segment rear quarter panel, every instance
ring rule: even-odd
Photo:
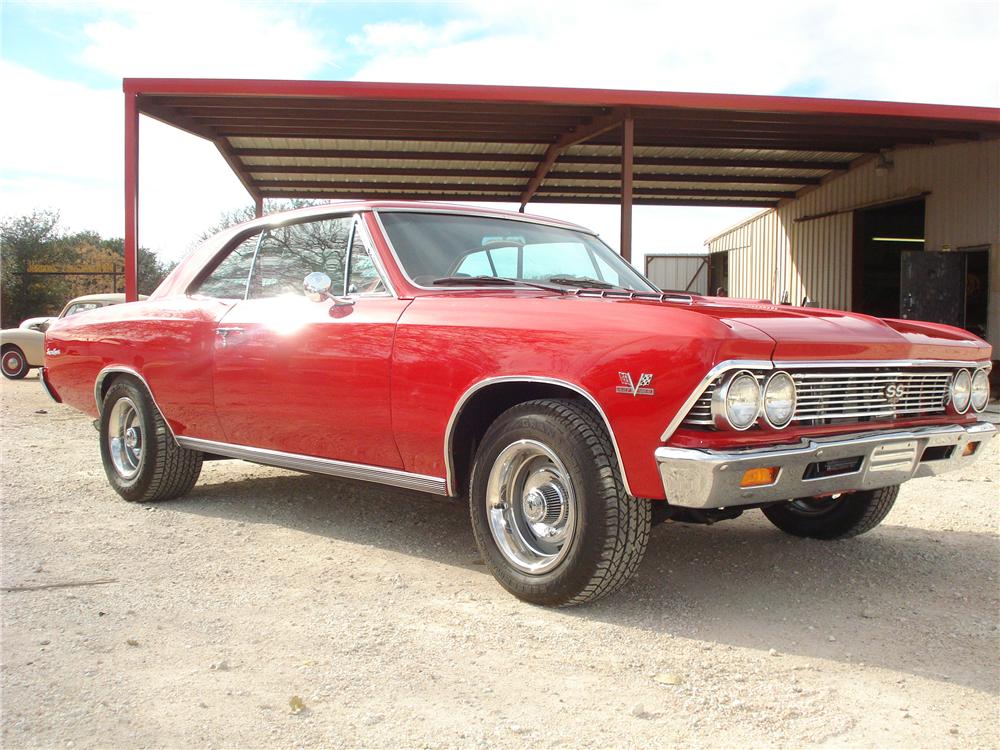
[[[231,302],[176,296],[157,300],[118,305],[81,313],[54,323],[46,333],[46,345],[49,350],[60,350],[57,356],[46,355],[45,363],[49,381],[65,403],[97,417],[94,387],[99,374],[105,367],[118,366],[135,370],[146,380],[157,403],[175,434],[190,434],[209,439],[221,439],[221,431],[214,413],[211,377],[215,322],[231,307]]]

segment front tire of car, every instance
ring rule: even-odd
[[[787,533],[798,536],[826,540],[849,538],[865,533],[881,523],[893,507],[899,491],[899,484],[887,487],[871,490],[846,493],[834,498],[806,498],[762,508],[764,515],[778,528]]]
[[[0,356],[0,363],[2,363],[2,372],[5,377],[12,380],[16,380],[23,379],[28,373],[30,368],[22,350],[17,345],[9,345],[4,347]]]
[[[130,377],[121,377],[110,386],[104,398],[100,422],[100,442],[102,461],[110,484],[121,497],[130,502],[144,502],[168,500],[184,495],[190,491],[199,477],[203,460],[203,453],[184,449],[177,444],[163,417],[143,385]]]
[[[624,488],[613,446],[602,424],[590,408],[574,400],[548,399],[522,403],[504,412],[488,429],[477,450],[470,485],[470,505],[474,536],[487,568],[507,591],[528,602],[553,606],[567,606],[593,601],[616,591],[632,577],[644,556],[651,527],[649,501],[631,497]]]

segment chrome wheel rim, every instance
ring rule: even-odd
[[[128,398],[120,398],[113,406],[109,416],[107,441],[111,460],[117,474],[124,479],[131,479],[138,473],[143,456],[144,442],[139,412],[133,401]]]
[[[21,357],[15,352],[10,352],[3,355],[3,367],[6,372],[10,374],[15,374],[20,371],[22,364]]]
[[[519,440],[506,447],[497,457],[488,477],[486,493],[487,514],[491,533],[500,551],[508,562],[521,572],[536,575],[547,572],[558,566],[570,549],[577,523],[577,502],[574,488],[568,472],[556,454],[546,445],[534,440]]]

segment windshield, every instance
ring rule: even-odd
[[[595,237],[579,231],[516,220],[472,215],[379,211],[380,220],[407,276],[418,286],[429,287],[459,283],[467,277],[469,286],[485,285],[494,279],[549,283],[561,286],[588,288],[612,288],[647,292],[656,290],[620,257]]]

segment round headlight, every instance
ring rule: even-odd
[[[787,372],[779,371],[770,376],[763,389],[763,412],[765,419],[770,426],[779,429],[786,427],[791,421],[794,414],[796,402],[796,388],[793,379]]]
[[[977,412],[981,412],[985,409],[989,399],[990,390],[988,372],[986,369],[978,369],[972,377],[971,390],[971,406]]]
[[[721,428],[729,428],[742,431],[751,427],[759,416],[761,405],[761,389],[755,376],[747,371],[740,371],[716,389],[713,395],[712,411],[715,424]]]
[[[961,369],[954,376],[951,383],[951,401],[952,407],[958,414],[964,414],[969,408],[971,399],[972,383],[972,377],[967,369]]]

